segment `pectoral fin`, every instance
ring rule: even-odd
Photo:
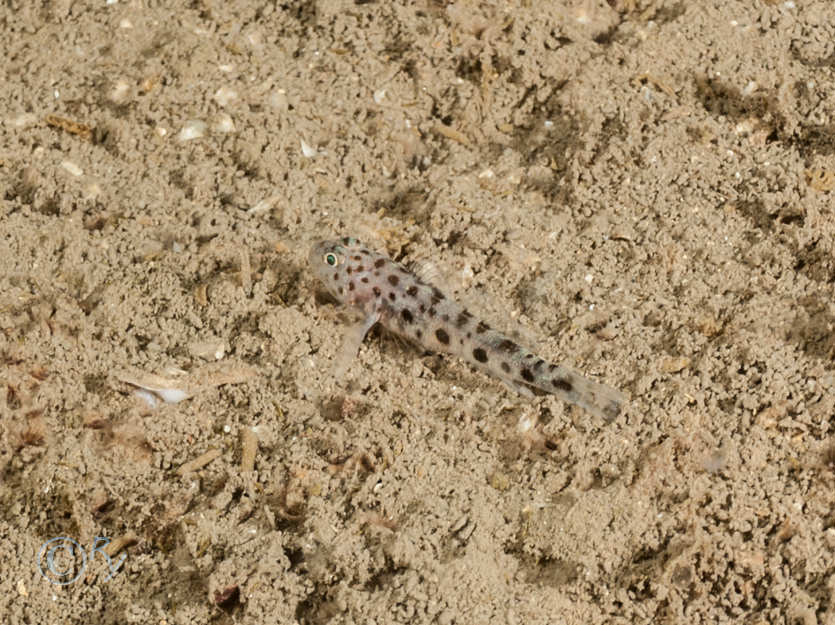
[[[379,320],[380,315],[376,310],[358,323],[352,326],[347,329],[341,345],[334,360],[331,372],[332,379],[337,382],[344,376],[348,368],[357,355],[359,348],[367,333]]]

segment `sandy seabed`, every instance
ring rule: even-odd
[[[523,623],[835,623],[835,9],[829,0],[459,1],[26,2],[11,0],[0,8],[0,612],[3,623]],[[631,398],[627,410],[608,424],[550,397],[527,400],[454,358],[435,356],[375,329],[343,380],[328,376],[352,314],[323,297],[306,261],[314,240],[350,234],[394,258],[432,269],[441,285],[490,323],[538,349],[538,353],[621,389]],[[156,404],[135,385],[185,390],[184,401]]]

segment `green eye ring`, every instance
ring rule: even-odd
[[[335,254],[331,253],[329,253],[325,255],[324,259],[326,263],[327,264],[332,267],[336,266],[338,264],[338,260]]]

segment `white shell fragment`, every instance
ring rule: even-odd
[[[83,198],[86,200],[91,200],[97,198],[102,192],[101,185],[94,181],[90,181],[85,184],[82,190],[83,192]]]
[[[213,97],[220,106],[225,107],[231,102],[237,98],[238,96],[237,92],[229,88],[225,87],[220,87],[215,93]]]
[[[235,126],[233,121],[231,117],[227,114],[222,114],[216,118],[212,128],[213,131],[221,133],[230,133],[235,131]]]
[[[225,362],[206,365],[181,376],[163,376],[145,372],[135,368],[117,370],[112,374],[116,380],[137,387],[136,395],[142,399],[153,409],[158,405],[158,399],[168,403],[178,403],[199,393],[221,385],[241,383],[255,375],[255,369],[245,365]]]
[[[119,79],[110,91],[109,98],[112,102],[119,103],[123,102],[128,96],[130,87],[128,82],[123,79]]]
[[[79,177],[84,173],[82,168],[77,165],[71,161],[66,160],[61,163],[61,167],[69,173],[74,176]]]
[[[211,340],[207,341],[200,341],[189,344],[188,349],[191,355],[202,358],[206,360],[220,360],[224,358],[227,347],[223,341],[219,340]]]
[[[255,214],[271,210],[276,203],[282,198],[278,195],[274,195],[263,199],[259,201],[254,205],[248,209],[247,213]]]
[[[312,148],[304,139],[300,139],[300,143],[302,152],[305,157],[309,158],[313,158],[317,153],[316,149]]]
[[[206,132],[207,126],[206,122],[199,120],[188,120],[178,134],[177,139],[180,141],[186,141],[203,137]]]
[[[6,119],[6,124],[18,128],[22,128],[36,124],[38,121],[38,117],[31,113],[22,113],[20,114]]]

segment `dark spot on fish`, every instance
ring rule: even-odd
[[[573,385],[568,381],[562,378],[554,378],[552,381],[552,385],[556,388],[563,391],[570,392],[573,390]]]
[[[430,307],[428,310],[428,313],[430,317],[434,318],[436,315],[436,311],[434,307]]]
[[[377,286],[373,287],[373,292],[376,297],[380,297],[381,293],[381,290]]]
[[[456,320],[456,327],[461,328],[468,323],[469,319],[473,317],[471,314],[465,310],[459,314]]]
[[[481,321],[477,325],[476,329],[476,333],[479,334],[483,333],[490,329],[489,325]]]
[[[344,292],[343,287],[340,286],[338,289],[338,292],[341,296]]]
[[[487,362],[488,358],[486,351],[482,348],[477,348],[473,350],[473,357],[478,361],[483,363]]]
[[[333,278],[334,280],[338,280],[339,276],[338,272],[335,272]]]
[[[382,258],[380,258],[375,261],[374,266],[378,269],[382,267],[386,264],[386,260]]]
[[[363,258],[359,255],[354,255],[353,258],[356,261],[361,261],[362,259]]]
[[[355,286],[353,281],[350,281],[348,285],[348,287],[349,291],[353,291],[355,287]]]
[[[351,267],[347,267],[346,269],[346,273],[349,274],[353,273],[352,272],[352,268]]]
[[[421,329],[417,329],[416,332],[416,336],[419,338],[421,338],[423,333]]]
[[[438,299],[438,300],[442,300],[445,299],[445,295],[437,288],[436,287],[432,287],[433,298],[434,297]]]
[[[515,343],[508,339],[504,339],[499,343],[498,348],[503,351],[508,352],[506,353],[512,354],[519,350],[519,346]]]
[[[535,356],[531,353],[529,353],[525,355],[525,359],[531,359]]]
[[[418,288],[417,287],[413,285],[408,288],[406,292],[409,296],[414,297],[416,296],[418,292]]]
[[[438,328],[435,332],[435,337],[436,335],[437,340],[443,344],[448,345],[450,340],[448,333],[442,328]]]
[[[444,322],[448,322],[449,320],[449,315],[447,314],[443,314],[442,317],[441,317]]]
[[[437,305],[443,298],[442,297],[438,297],[437,295],[433,293],[431,297],[431,301],[433,305]]]
[[[412,312],[408,309],[404,308],[401,312],[401,315],[404,321],[408,323],[412,323],[413,321],[413,316]]]
[[[378,271],[374,271],[373,274],[376,278],[377,277],[380,275],[380,272]]]
[[[510,371],[510,367],[508,363],[506,362],[502,362],[501,365],[502,370],[507,373],[511,372]]]
[[[549,367],[549,371],[552,372],[557,368],[557,365],[553,364],[552,363]]]
[[[361,278],[361,282],[366,283],[368,283],[368,277],[366,276]]]
[[[351,241],[351,238],[349,237],[343,237],[341,241],[342,241],[342,244],[347,246],[350,245]]]
[[[393,286],[397,286],[399,282],[399,277],[395,275],[389,275],[387,279],[389,283]]]
[[[364,267],[363,265],[359,265],[355,267],[355,271],[360,272],[364,271]]]
[[[471,338],[472,334],[471,332],[467,332],[466,336],[468,339]]]
[[[423,313],[427,310],[426,309],[424,304],[420,304],[419,306],[419,310],[422,314]]]
[[[534,381],[534,376],[530,370],[526,368],[522,368],[520,372],[521,377],[522,377],[525,381],[530,383]]]
[[[546,362],[542,359],[539,359],[534,365],[534,369],[537,370]]]
[[[396,295],[394,292],[390,292],[388,296],[391,301],[395,301],[396,299]]]

